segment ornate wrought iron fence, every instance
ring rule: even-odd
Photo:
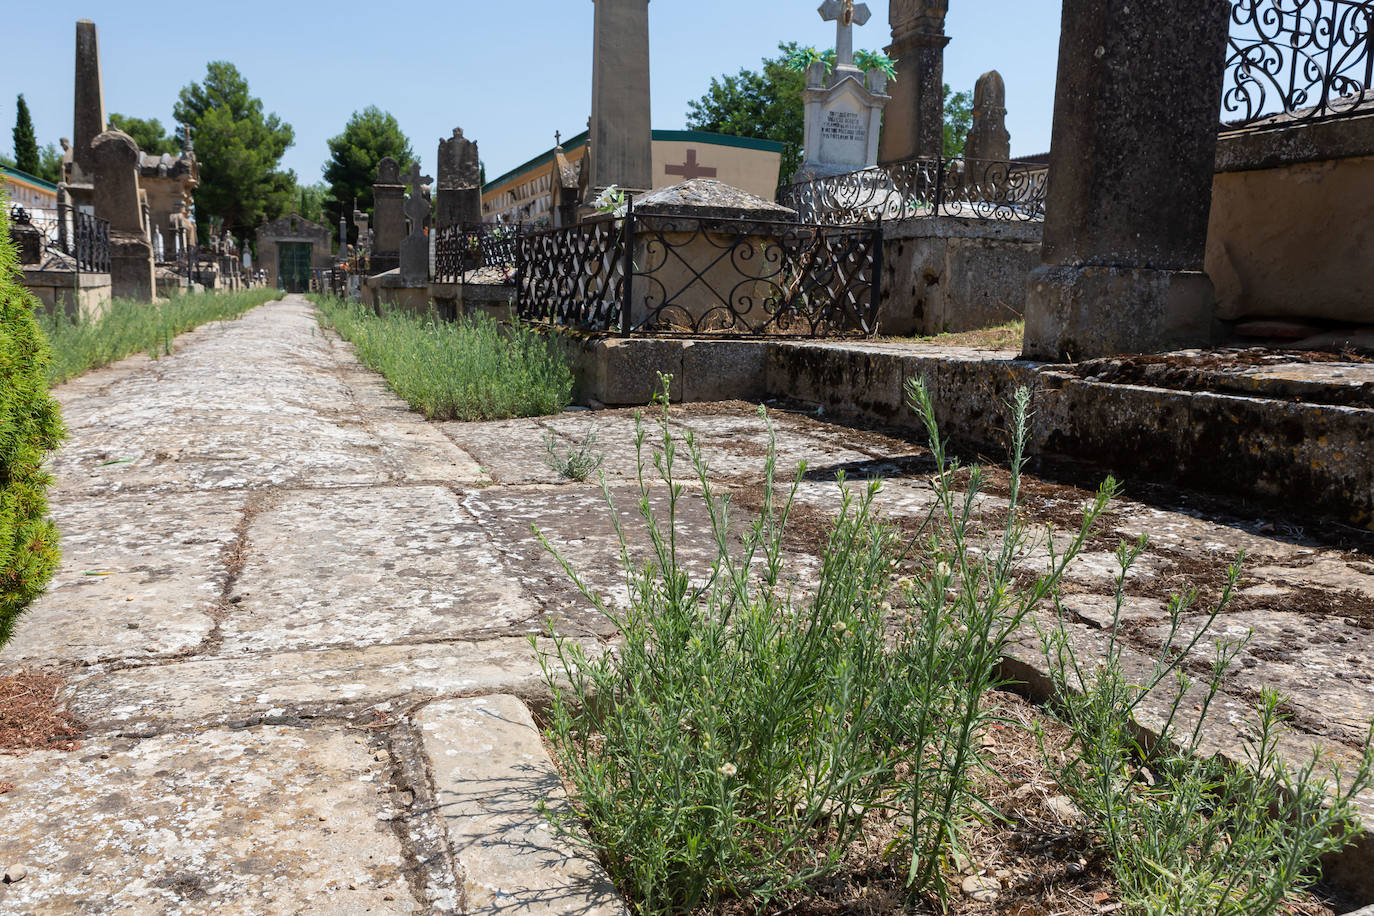
[[[609,331],[621,329],[627,245],[626,225],[621,221],[603,220],[519,236],[516,240],[516,264],[515,281],[518,313],[522,319],[587,331]]]
[[[1234,0],[1222,115],[1226,128],[1246,127],[1287,114],[1275,123],[1324,120],[1374,108],[1374,0]]]
[[[495,226],[483,224],[476,226],[451,226],[438,229],[435,244],[435,280],[451,284],[463,282],[468,272],[485,267],[498,267],[513,268],[516,263],[517,238],[528,232],[523,225],[511,226]]]
[[[107,273],[110,269],[110,225],[108,221],[80,211],[74,211],[73,216],[74,239],[71,246],[72,250],[65,252],[76,260],[79,270],[97,273]]]
[[[914,159],[790,185],[779,194],[780,203],[797,210],[803,220],[832,226],[853,225],[883,220],[944,216],[992,220],[1030,221],[1043,219],[1046,194],[1047,166],[1003,161],[937,157]]]
[[[779,222],[639,216],[632,211],[622,220],[609,220],[530,235],[518,240],[517,305],[522,318],[581,330],[612,333],[705,336],[791,336],[872,335],[878,332],[882,257],[882,227],[847,227]]]
[[[82,211],[67,209],[65,215],[70,221],[65,226],[63,210],[53,211],[29,210],[15,205],[11,209],[11,223],[31,225],[42,233],[47,248],[58,251],[74,260],[78,271],[92,273],[107,273],[110,269],[110,235],[109,222]]]

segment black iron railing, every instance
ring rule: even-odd
[[[76,210],[73,214],[73,238],[70,251],[65,252],[75,259],[79,270],[96,273],[107,273],[110,269],[111,254],[110,241],[110,225],[108,221]]]
[[[937,157],[913,159],[791,185],[780,191],[779,202],[798,211],[802,220],[828,225],[856,225],[875,221],[944,216],[992,220],[1030,221],[1044,219],[1047,167],[1039,164]]]
[[[842,227],[798,223],[641,216],[632,211],[622,220],[609,220],[529,235],[518,240],[517,307],[522,318],[588,331],[628,334],[739,336],[813,336],[872,335],[878,332],[882,243],[882,227]]]
[[[1374,109],[1374,0],[1234,0],[1221,118],[1227,128],[1247,127],[1270,120],[1277,126],[1294,121],[1322,120]]]
[[[483,225],[473,226],[451,226],[438,228],[435,243],[435,280],[444,283],[462,283],[469,272],[488,267],[515,268],[517,239],[528,231],[523,225],[509,226]]]
[[[517,237],[515,280],[518,312],[522,319],[586,331],[612,331],[621,329],[626,261],[626,227],[622,221],[602,220]]]
[[[60,252],[73,260],[78,271],[90,273],[108,273],[110,269],[110,233],[109,222],[78,210],[70,209],[55,211],[31,211],[19,206],[11,206],[10,217],[12,225],[22,224],[32,226],[42,233],[46,247]]]

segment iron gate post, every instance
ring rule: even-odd
[[[876,336],[879,330],[879,321],[881,305],[884,236],[881,216],[873,228],[871,241],[872,247],[872,266],[870,316],[871,329],[868,330],[869,336]]]
[[[628,204],[622,230],[622,242],[624,249],[623,284],[621,302],[620,331],[621,335],[629,335],[631,328],[631,305],[633,294],[634,265],[635,223],[632,200]]]

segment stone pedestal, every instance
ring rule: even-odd
[[[949,0],[891,0],[889,15],[892,31],[892,43],[885,52],[897,62],[897,78],[891,86],[891,99],[884,122],[878,156],[880,162],[887,163],[918,157],[936,157],[943,153],[943,52],[950,40],[943,31]]]
[[[1226,0],[1065,0],[1064,6],[1042,265],[1031,275],[1026,306],[1025,356],[1040,359],[1083,359],[1128,352],[1153,352],[1208,343],[1213,301],[1211,283],[1202,271],[1212,188],[1230,3]]]
[[[623,188],[653,188],[653,181],[648,11],[649,0],[593,0],[595,8],[593,63],[593,95],[590,131],[590,160],[589,187],[595,189],[613,185]]]
[[[110,264],[111,292],[114,297],[143,302],[152,302],[155,296],[155,284],[153,255],[151,247],[142,235],[112,231],[110,242],[111,249]]]

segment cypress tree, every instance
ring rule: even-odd
[[[8,641],[17,618],[43,590],[59,561],[57,529],[48,518],[46,494],[52,478],[44,470],[44,460],[65,435],[57,403],[48,391],[47,370],[51,359],[48,344],[35,319],[36,299],[19,283],[17,253],[9,235],[8,202],[0,194],[0,648]]]
[[[36,176],[40,168],[40,161],[37,140],[29,109],[22,93],[17,96],[16,122],[13,133],[15,168]]]

